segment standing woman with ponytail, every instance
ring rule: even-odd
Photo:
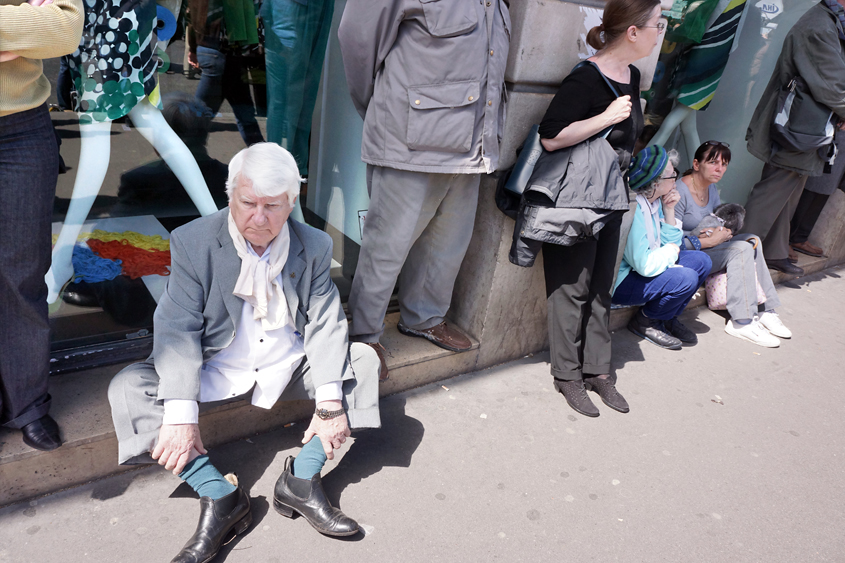
[[[628,404],[615,388],[616,375],[611,373],[611,340],[608,326],[612,287],[623,212],[619,211],[608,221],[596,237],[570,246],[545,243],[543,247],[544,269],[548,305],[551,369],[555,385],[573,409],[586,416],[595,417],[600,413],[585,391],[596,391],[606,405],[620,412],[629,412]],[[593,64],[579,66],[566,77],[550,105],[540,126],[541,143],[548,152],[569,147],[596,136],[609,127],[613,128],[607,140],[616,151],[623,177],[630,163],[635,143],[643,128],[643,118],[639,101],[639,72],[631,63],[650,54],[661,39],[663,25],[659,21],[661,11],[659,0],[609,0],[605,7],[601,25],[590,29],[586,41],[599,52],[588,60]],[[609,80],[620,95],[616,97],[601,74]]]

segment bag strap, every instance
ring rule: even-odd
[[[597,64],[592,61],[585,60],[578,63],[572,70],[572,72],[584,66],[592,66],[597,71],[616,98],[621,97],[618,91],[607,77],[603,73],[600,69]],[[607,138],[616,124],[610,126],[600,133],[597,137]]]

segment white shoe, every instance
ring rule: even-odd
[[[759,321],[771,334],[780,338],[788,339],[792,337],[792,332],[780,321],[778,313],[766,311],[759,316]]]
[[[730,335],[740,338],[765,347],[774,348],[779,347],[780,341],[772,335],[757,321],[753,321],[746,325],[735,325],[733,321],[729,320],[725,328],[725,332]]]

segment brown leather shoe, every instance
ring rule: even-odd
[[[375,350],[380,361],[379,380],[381,382],[388,380],[389,376],[388,368],[386,362],[385,356],[386,350],[383,345],[377,342],[373,343],[364,343],[366,344]]]
[[[422,337],[445,349],[456,352],[468,351],[473,346],[468,337],[459,330],[453,326],[448,326],[445,321],[437,325],[428,329],[414,329],[407,327],[400,323],[398,325],[398,330],[404,335]]]
[[[823,249],[811,244],[807,241],[800,243],[792,243],[791,245],[792,249],[807,255],[815,257],[823,257]]]

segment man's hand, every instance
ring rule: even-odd
[[[701,243],[702,249],[712,248],[731,239],[732,238],[732,234],[731,230],[724,227],[717,227],[719,228],[702,230],[699,234],[699,239]]]
[[[179,425],[162,425],[158,441],[152,453],[152,458],[176,475],[182,472],[186,464],[199,455],[203,455],[208,452],[202,445],[198,424],[181,424]]]
[[[333,449],[339,449],[346,440],[351,434],[348,424],[347,416],[345,414],[335,418],[327,420],[321,420],[315,413],[301,443],[306,444],[316,435],[320,439],[328,459],[333,459]],[[317,404],[317,408],[323,408],[330,411],[335,411],[343,408],[341,401],[325,401]]]
[[[199,69],[199,65],[197,57],[197,53],[195,51],[189,50],[187,59],[190,66],[194,68]]]

